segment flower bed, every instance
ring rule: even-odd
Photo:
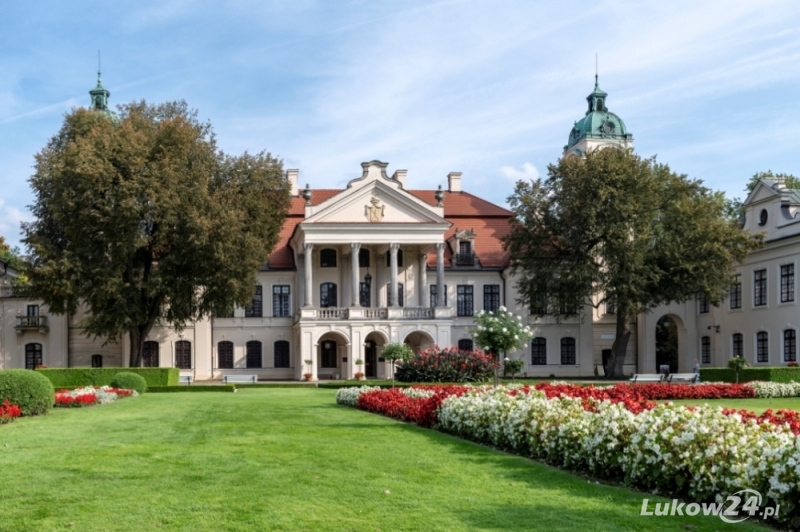
[[[135,396],[139,394],[133,390],[114,388],[107,386],[97,387],[99,388],[89,387],[79,388],[72,390],[61,390],[55,393],[55,407],[80,407],[91,406],[97,404],[107,404],[116,400],[121,397]]]
[[[10,403],[7,398],[0,406],[0,424],[4,424],[9,423],[18,417],[21,417],[22,413],[20,408],[16,405]]]

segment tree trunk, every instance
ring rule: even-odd
[[[612,356],[604,367],[606,376],[610,378],[618,378],[623,377],[623,369],[628,343],[632,333],[629,322],[624,315],[618,313],[617,317],[615,338],[612,347]]]
[[[154,314],[149,317],[147,322],[144,324],[132,327],[129,331],[130,345],[129,367],[141,367],[143,360],[143,345],[159,314]]]

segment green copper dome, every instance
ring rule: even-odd
[[[105,114],[112,120],[116,122],[118,119],[115,113],[108,108],[108,101],[110,94],[110,92],[104,88],[102,84],[100,71],[98,71],[97,84],[95,88],[89,91],[91,98],[91,109]]]
[[[601,139],[632,140],[632,136],[628,131],[622,119],[615,114],[610,112],[606,106],[607,93],[600,89],[596,78],[594,90],[587,98],[589,106],[585,116],[580,120],[576,122],[569,136],[568,142],[563,150],[567,151],[584,138]]]

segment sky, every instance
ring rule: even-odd
[[[17,2],[4,5],[0,33],[0,235],[18,245],[20,222],[29,221],[33,198],[27,181],[33,171],[34,156],[59,129],[66,111],[88,105],[101,51],[103,84],[111,93],[111,104],[184,100],[214,127],[220,147],[230,153],[269,151],[283,160],[285,168],[299,168],[301,184],[317,188],[338,188],[361,174],[360,163],[376,159],[389,163],[388,171],[407,169],[409,188],[446,188],[448,172],[461,171],[463,189],[504,206],[517,180],[541,177],[561,155],[573,123],[586,113],[586,97],[593,88],[597,54],[600,87],[608,93],[607,106],[624,120],[639,155],[655,156],[674,170],[739,198],[749,177],[764,169],[800,175],[800,1],[768,0],[643,2],[616,0],[558,2],[521,0],[371,1],[264,1],[118,0],[114,2]]]

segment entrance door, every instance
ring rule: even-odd
[[[367,341],[365,349],[365,376],[369,378],[370,377],[377,377],[377,350],[375,342],[371,341]]]

